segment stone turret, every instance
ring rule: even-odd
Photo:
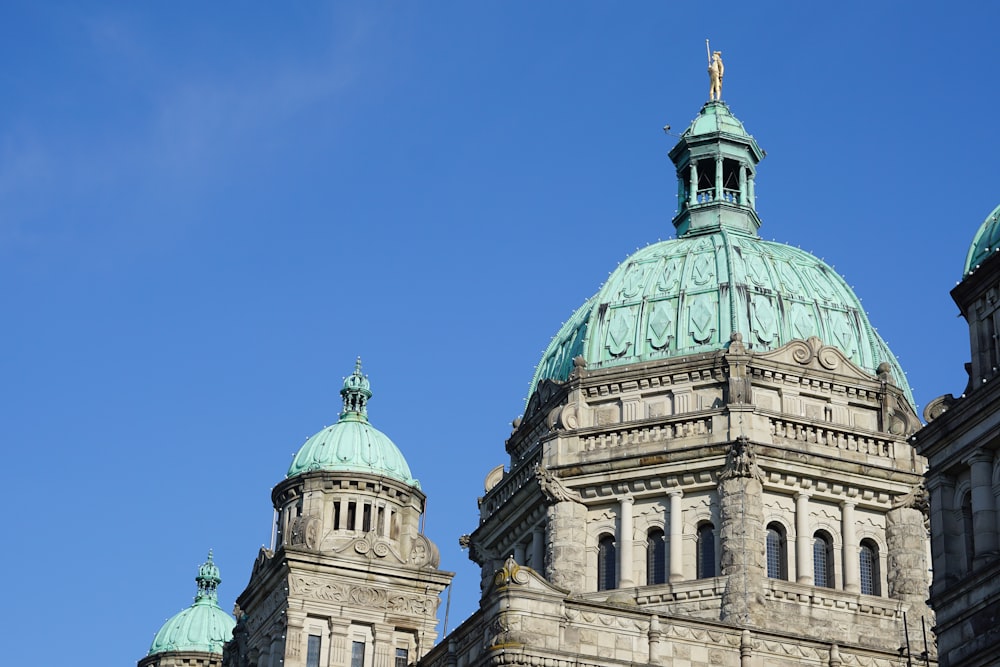
[[[355,662],[365,665],[408,664],[420,658],[435,642],[439,596],[454,575],[438,569],[440,558],[437,548],[419,529],[426,498],[397,445],[368,422],[368,403],[373,395],[368,378],[362,374],[359,360],[353,373],[345,379],[341,393],[343,408],[336,423],[311,436],[296,454],[286,476],[272,491],[276,520],[274,549],[261,549],[246,590],[238,597],[239,622],[226,652],[226,666],[237,667],[277,664],[287,667],[324,667]]]

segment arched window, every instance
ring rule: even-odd
[[[966,492],[963,497],[961,507],[961,511],[963,522],[963,529],[967,571],[972,571],[975,552],[975,540],[973,515],[971,497],[971,493]]]
[[[697,533],[697,579],[716,577],[715,539],[714,525],[709,522],[704,522],[698,526]]]
[[[821,587],[834,588],[835,584],[832,540],[828,534],[824,531],[817,531],[814,536],[813,552],[814,568],[814,586]]]
[[[859,555],[860,585],[860,590],[862,594],[871,595],[880,595],[879,553],[877,544],[871,540],[868,539],[861,541]]]
[[[766,546],[767,576],[774,579],[787,580],[787,546],[785,529],[780,523],[774,522],[767,526]]]
[[[617,559],[615,537],[609,534],[605,534],[600,537],[598,545],[598,559],[597,586],[598,590],[608,590],[616,588],[617,584],[616,559]]]
[[[665,583],[666,579],[665,571],[666,549],[665,535],[663,530],[658,528],[648,531],[647,538],[646,581],[647,585],[652,585]]]

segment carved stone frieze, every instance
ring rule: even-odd
[[[354,586],[303,575],[296,575],[290,578],[290,588],[294,595],[330,602],[349,604],[368,608],[388,610],[392,612],[424,616],[433,616],[436,612],[438,598],[433,596],[410,595],[395,593],[381,587],[369,586]]]

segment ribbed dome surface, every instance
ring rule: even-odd
[[[165,622],[155,636],[149,651],[149,655],[166,652],[187,651],[222,654],[224,643],[230,640],[236,623],[233,618],[219,607],[217,600],[217,587],[221,580],[210,551],[207,561],[201,565],[197,576],[198,590],[194,603]]]
[[[395,478],[419,489],[419,482],[412,477],[408,465],[400,451],[386,435],[369,424],[364,416],[350,412],[342,415],[337,423],[322,430],[308,439],[295,456],[287,473],[287,477],[313,470],[324,470],[366,473]]]
[[[156,634],[149,651],[149,655],[171,651],[195,651],[222,654],[223,644],[231,639],[235,621],[231,616],[221,609],[216,601],[203,598],[197,601],[190,607],[180,612],[168,620]]]
[[[895,380],[913,402],[910,389],[895,357],[871,325],[856,295],[837,273],[813,255],[787,245],[765,241],[754,235],[725,230],[660,242],[640,250],[620,265],[596,295],[583,304],[563,326],[546,350],[533,378],[531,392],[542,379],[565,380],[571,371],[573,358],[582,354],[589,368],[610,367],[722,349],[733,332],[741,332],[750,350],[773,350],[795,339],[816,336],[845,353],[855,364],[873,375],[882,361],[890,363]]]
[[[998,206],[984,221],[976,233],[967,255],[963,275],[968,275],[976,270],[979,264],[991,254],[996,253],[1000,247],[1000,206]]]

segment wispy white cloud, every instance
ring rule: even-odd
[[[261,66],[259,60],[222,73],[207,67],[193,75],[172,67],[171,54],[152,52],[141,23],[117,14],[86,19],[85,31],[95,55],[92,66],[105,69],[101,76],[115,76],[121,69],[125,96],[134,102],[126,111],[109,108],[109,116],[123,119],[119,125],[110,127],[71,118],[35,120],[26,112],[15,126],[0,127],[0,247],[58,239],[78,219],[86,218],[89,226],[115,224],[106,218],[116,196],[122,203],[146,195],[152,199],[193,200],[211,189],[214,175],[225,173],[259,138],[278,136],[296,125],[297,118],[336,109],[363,73],[365,41],[371,27],[369,16],[356,16],[333,31],[327,53],[309,59],[294,51]],[[87,206],[102,208],[103,219],[87,216]],[[152,215],[137,223],[157,224]],[[75,234],[87,236],[89,229],[76,229]],[[108,105],[119,103],[109,97]]]

